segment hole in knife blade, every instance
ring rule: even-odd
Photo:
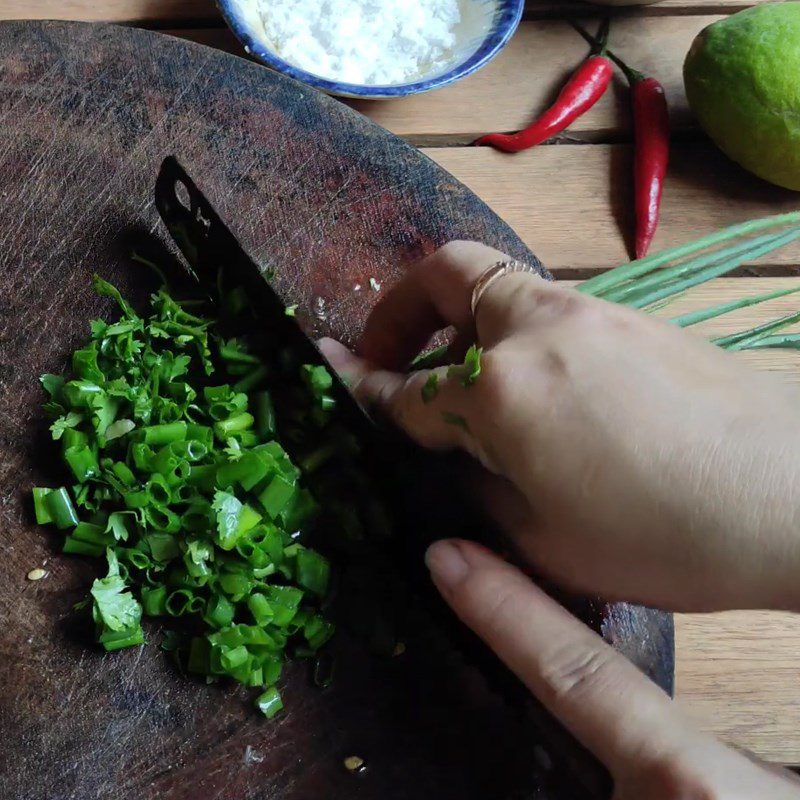
[[[198,207],[195,213],[196,221],[202,225],[208,232],[211,226],[211,220],[203,215],[202,211],[200,207]]]
[[[176,179],[174,185],[175,195],[179,203],[187,210],[191,210],[191,201],[189,192],[187,187],[180,179]]]

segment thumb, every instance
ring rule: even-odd
[[[320,349],[331,365],[347,382],[356,399],[368,408],[375,408],[424,447],[441,450],[461,447],[474,454],[475,450],[470,421],[471,414],[463,388],[457,381],[447,378],[446,369],[422,370],[408,374],[402,374],[376,368],[367,361],[355,355],[339,342],[326,338],[319,341]]]
[[[476,544],[458,540],[443,540],[432,545],[425,556],[434,583],[462,621],[475,631],[557,719],[613,773],[621,775],[634,760],[679,748],[686,736],[685,725],[666,695],[622,656],[513,567]]]

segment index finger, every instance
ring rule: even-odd
[[[678,747],[688,736],[682,719],[666,695],[624,657],[532,583],[521,572],[475,544],[458,540],[436,542],[425,556],[434,582],[458,616],[489,645],[557,719],[617,776],[649,749],[663,752]]]
[[[467,331],[474,326],[470,307],[473,288],[486,269],[499,261],[508,260],[508,256],[500,251],[475,242],[455,241],[444,246],[412,267],[396,286],[391,289],[372,311],[357,350],[367,360],[386,369],[402,370],[421,350],[436,331],[452,326],[461,332]]]

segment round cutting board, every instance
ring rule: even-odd
[[[423,155],[337,102],[244,60],[156,33],[110,26],[19,22],[0,25],[0,253],[3,285],[0,300],[0,473],[2,484],[0,611],[0,796],[20,800],[157,798],[219,800],[341,798],[575,798],[574,778],[589,776],[585,757],[541,715],[512,707],[422,622],[398,659],[376,659],[354,644],[345,646],[334,686],[324,692],[310,686],[304,665],[292,667],[283,683],[287,712],[271,723],[257,716],[246,691],[206,685],[181,677],[157,647],[157,625],[148,630],[152,645],[106,656],[86,646],[72,623],[72,605],[85,595],[95,565],[58,554],[58,534],[33,525],[29,487],[55,481],[54,452],[40,410],[39,373],[62,371],[68,355],[87,335],[89,319],[114,312],[89,289],[95,270],[141,301],[150,285],[144,270],[129,258],[131,248],[167,241],[153,205],[153,185],[160,161],[175,153],[257,262],[276,269],[275,286],[287,303],[299,303],[307,330],[352,341],[379,295],[369,278],[386,289],[410,263],[451,239],[473,238],[539,265],[513,232],[470,192]],[[669,617],[645,610],[584,601],[580,613],[669,691],[672,678],[672,635]],[[367,770],[352,775],[342,765],[350,754],[366,759]],[[28,570],[44,565],[48,576],[35,584],[25,580]]]

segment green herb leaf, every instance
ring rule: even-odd
[[[448,368],[447,377],[459,379],[464,387],[468,387],[473,385],[481,374],[481,365],[482,349],[472,345],[466,352],[463,365],[452,365]]]
[[[82,414],[71,411],[64,416],[59,417],[50,427],[53,440],[59,440],[67,429],[74,428],[80,424],[84,418]]]
[[[95,580],[91,589],[91,594],[94,600],[94,608],[96,616],[105,627],[113,631],[127,630],[138,626],[141,619],[142,609],[131,593],[126,591],[125,583],[120,575],[118,558],[110,547],[106,552],[108,563],[108,575],[104,578]]]
[[[232,494],[219,490],[215,492],[212,508],[216,514],[216,534],[215,541],[224,550],[233,550],[239,535],[238,528],[240,516],[244,505]]]
[[[424,403],[430,403],[435,399],[439,392],[439,377],[437,372],[431,372],[421,390],[421,396]]]

